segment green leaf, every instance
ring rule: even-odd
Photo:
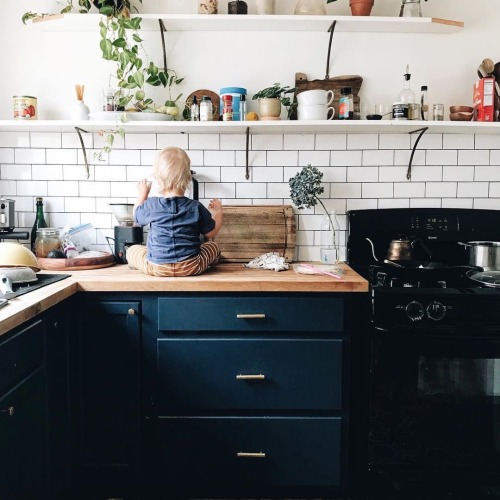
[[[162,85],[165,87],[167,86],[167,77],[165,73],[164,72],[160,72],[159,71],[158,76]]]
[[[112,60],[113,54],[113,48],[112,43],[108,40],[103,38],[100,42],[100,46],[103,56],[104,59],[108,60]]]
[[[161,83],[158,77],[156,77],[150,76],[146,81],[146,83],[152,86],[159,86]]]
[[[134,33],[132,36],[133,40],[138,43],[141,43],[143,40],[140,36]]]
[[[67,6],[61,10],[61,14],[63,14],[71,12],[73,8],[72,5],[69,5]]]
[[[108,6],[104,5],[100,7],[99,11],[102,15],[109,16],[113,15],[114,8],[112,7],[114,6]]]
[[[135,93],[135,99],[138,100],[143,100],[145,97],[145,92],[142,90],[140,90]]]
[[[142,88],[144,85],[144,74],[141,72],[139,71],[135,73],[133,77],[134,77],[134,81],[135,81],[138,87]]]
[[[113,46],[122,48],[127,46],[127,43],[125,39],[123,38],[118,38],[112,42]]]

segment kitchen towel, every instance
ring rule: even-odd
[[[244,264],[245,267],[255,269],[264,269],[277,271],[288,270],[289,266],[285,261],[284,257],[279,256],[279,254],[274,252],[270,252],[262,255],[251,260],[248,264]]]

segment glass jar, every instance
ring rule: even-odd
[[[49,252],[56,250],[63,251],[63,247],[62,242],[60,235],[59,229],[55,228],[42,228],[37,230],[36,234],[35,245],[35,253],[36,257],[44,258],[48,257]]]
[[[329,213],[325,214],[321,222],[320,231],[320,259],[322,263],[329,264],[333,264],[338,263],[339,257],[339,238],[340,226],[336,216],[335,209]]]
[[[402,3],[399,17],[422,17],[421,7],[420,0],[402,0]]]
[[[295,7],[294,14],[297,15],[325,15],[326,13],[325,0],[299,0]]]

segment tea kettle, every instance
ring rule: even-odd
[[[408,261],[413,259],[413,251],[416,244],[419,243],[430,258],[432,257],[432,253],[429,248],[425,245],[421,239],[413,239],[406,237],[402,237],[400,238],[391,240],[389,246],[385,260],[392,261],[404,260]],[[370,243],[374,260],[380,262],[376,256],[373,242],[368,238],[365,239]]]

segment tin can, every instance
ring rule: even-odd
[[[38,119],[37,110],[37,98],[32,96],[13,96],[13,115],[14,119],[29,120],[34,120]]]
[[[406,103],[400,102],[396,102],[393,104],[392,111],[392,119],[395,120],[408,120],[408,104]]]

